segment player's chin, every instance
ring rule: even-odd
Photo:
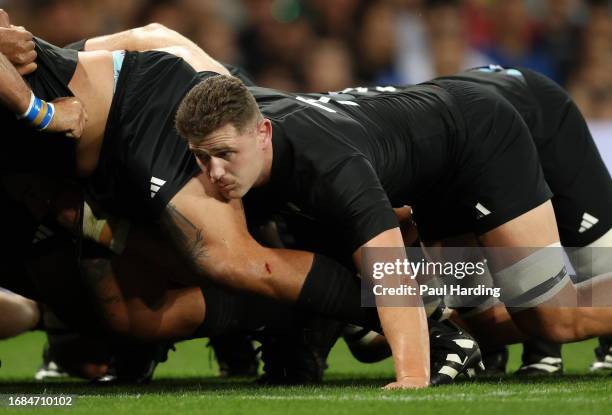
[[[227,199],[239,199],[243,197],[246,192],[242,187],[238,186],[235,186],[229,189],[222,189],[221,192]]]

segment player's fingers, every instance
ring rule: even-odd
[[[37,64],[33,62],[30,63],[25,65],[21,65],[17,66],[17,69],[20,75],[27,75],[33,72],[37,69]]]
[[[35,50],[35,45],[34,41],[30,40],[27,40],[21,43],[23,51],[31,51]]]
[[[75,139],[79,138],[81,134],[82,130],[80,127],[78,122],[77,121],[76,125],[72,126],[65,134],[67,137]]]
[[[18,33],[20,39],[25,42],[26,41],[33,41],[33,37],[32,33],[28,31],[23,28],[19,28],[20,30]]]
[[[2,9],[0,9],[0,26],[2,27],[6,27],[6,28],[10,27],[10,20],[8,14]]]
[[[35,51],[31,50],[29,51],[17,54],[13,59],[14,63],[18,65],[26,65],[33,62],[36,59],[37,55]]]

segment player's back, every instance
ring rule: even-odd
[[[513,68],[506,68],[496,65],[471,69],[452,75],[436,78],[431,82],[444,87],[445,82],[463,81],[480,85],[502,96],[509,101],[512,105],[519,113],[530,129],[533,133],[542,122],[541,107],[542,103],[540,103],[528,84],[523,71]]]
[[[452,111],[453,101],[446,92],[435,86],[415,86],[399,89],[391,87],[381,88],[350,88],[340,92],[325,94],[293,94],[262,88],[251,88],[263,115],[270,119],[274,124],[273,140],[280,135],[293,144],[296,157],[309,160],[321,171],[331,171],[347,157],[362,155],[367,159],[374,169],[392,203],[403,201],[408,193],[416,196],[415,189],[423,189],[441,179],[446,159],[454,150],[460,118]]]

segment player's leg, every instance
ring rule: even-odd
[[[555,342],[573,341],[612,332],[612,308],[605,308],[611,305],[612,278],[596,280],[599,290],[586,290],[572,285],[565,269],[553,208],[549,200],[552,195],[545,182],[534,143],[524,122],[508,102],[479,86],[454,82],[443,85],[460,104],[469,134],[467,143],[473,143],[472,154],[466,154],[467,159],[455,182],[465,184],[456,196],[466,213],[466,222],[470,220],[488,259],[488,265],[502,294],[502,299],[512,314],[513,320],[521,331],[530,336],[539,336]],[[595,309],[590,305],[597,305],[603,308]]]
[[[505,373],[505,365],[508,353],[505,345],[517,342],[519,338],[526,337],[514,324],[508,311],[498,298],[488,295],[473,298],[465,298],[463,302],[469,302],[468,307],[464,307],[459,296],[452,296],[446,301],[449,306],[456,309],[459,316],[479,341],[483,350],[486,371],[485,375],[493,375]],[[515,374],[526,376],[557,375],[562,373],[561,345],[557,343],[547,342],[537,339],[526,339],[523,343],[522,365]],[[478,278],[464,278],[460,280],[460,284],[468,289],[482,285],[489,287],[494,286],[491,274],[487,266],[486,273]],[[445,241],[445,246],[473,246],[478,243],[473,234],[460,237]],[[473,263],[484,259],[482,252],[478,248],[472,256],[464,259]]]
[[[557,342],[577,341],[590,337],[609,333],[612,328],[612,315],[611,300],[609,295],[612,291],[612,278],[603,277],[597,280],[598,292],[586,286],[574,286],[568,278],[560,249],[554,247],[559,245],[553,211],[550,202],[546,203],[480,236],[480,241],[484,246],[511,248],[511,250],[488,249],[489,264],[498,284],[504,293],[504,302],[512,306],[513,320],[522,331],[529,335]]]
[[[42,355],[42,362],[34,375],[35,379],[41,381],[71,376],[87,379],[95,379],[106,375],[111,364],[111,355],[110,338],[93,319],[87,328],[78,330],[64,322],[49,307],[45,307],[43,312],[47,341],[43,348]],[[83,312],[83,309],[72,309],[73,313]]]
[[[199,287],[187,287],[173,286],[168,280],[171,274],[148,259],[124,254],[118,258],[91,257],[83,259],[81,268],[84,282],[88,291],[92,295],[98,307],[99,316],[108,328],[117,335],[126,336],[148,341],[188,337],[203,323],[205,312],[205,305],[202,293]]]
[[[243,334],[232,334],[234,335],[215,336],[210,338],[209,346],[213,349],[219,368],[219,377],[244,377],[256,375],[259,361],[253,345],[253,341],[250,336]]]
[[[22,296],[0,288],[0,339],[4,339],[12,337],[33,329],[38,325],[40,318],[39,308],[36,302]]]
[[[560,86],[538,73],[528,70],[521,70],[531,92],[541,106],[542,120],[535,127],[542,143],[538,148],[544,173],[554,195],[552,200],[563,246],[568,247],[568,254],[578,281],[583,281],[608,272],[612,272],[612,179],[598,151],[584,118],[571,98]],[[606,362],[606,354],[611,356],[607,359],[612,361],[612,337],[599,339],[601,344],[597,351],[597,361],[593,364],[594,369],[607,367],[612,368],[612,364]]]

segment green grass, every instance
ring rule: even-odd
[[[343,342],[339,342],[331,355],[325,383],[317,387],[266,388],[254,386],[250,380],[229,381],[215,378],[216,368],[203,341],[193,341],[179,344],[166,363],[160,365],[153,384],[136,387],[111,387],[95,388],[78,381],[38,383],[32,380],[32,375],[39,363],[43,337],[39,334],[28,334],[9,341],[0,342],[0,356],[2,363],[0,370],[0,394],[39,393],[77,395],[73,408],[0,408],[0,411],[20,413],[61,412],[95,414],[141,414],[196,413],[220,415],[225,414],[293,414],[316,415],[339,414],[428,414],[475,415],[510,414],[515,415],[612,414],[612,376],[588,376],[587,368],[593,357],[594,340],[566,346],[564,352],[567,375],[560,378],[525,382],[509,377],[502,379],[486,379],[426,390],[384,392],[379,389],[393,374],[390,360],[372,365],[358,364],[350,355]],[[514,371],[518,366],[520,348],[512,348],[509,368]]]

